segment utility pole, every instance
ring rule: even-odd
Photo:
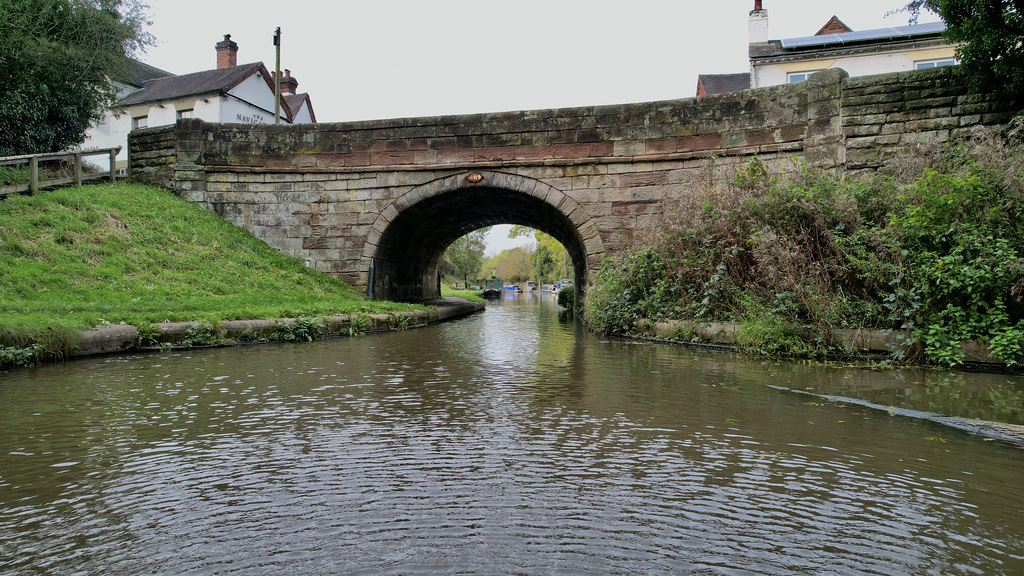
[[[273,40],[276,53],[276,60],[274,78],[275,110],[275,124],[279,124],[280,116],[280,79],[281,73],[280,54],[281,28],[277,27]]]

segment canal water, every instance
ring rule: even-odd
[[[559,319],[552,300],[529,295],[506,299],[471,317],[423,329],[329,341],[98,358],[0,374],[0,574],[125,575],[390,574],[651,574],[1024,575],[1024,449],[899,413],[908,408],[926,411],[958,389],[963,405],[1013,415],[1013,395],[1024,391],[1020,381],[1000,375],[874,371],[786,363],[597,337]],[[850,403],[833,397],[839,393],[864,396]]]

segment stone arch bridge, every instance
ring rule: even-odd
[[[602,260],[632,246],[712,172],[725,172],[755,155],[769,163],[790,163],[794,157],[815,166],[845,170],[877,169],[901,151],[925,139],[944,141],[976,126],[1006,123],[998,104],[959,85],[949,68],[848,79],[842,69],[823,72],[802,83],[691,99],[596,107],[294,126],[212,124],[192,119],[169,126],[132,131],[129,140],[131,177],[160,185],[206,206],[281,251],[305,261],[310,266],[339,277],[376,298],[414,301],[439,297],[437,267],[443,251],[455,239],[482,226],[505,223],[526,225],[550,234],[566,247],[575,266],[577,288],[586,287]]]

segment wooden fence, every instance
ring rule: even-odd
[[[111,182],[115,182],[117,178],[115,165],[117,153],[122,149],[118,147],[81,151],[36,154],[16,156],[0,157],[0,166],[11,165],[28,164],[29,182],[25,184],[4,185],[0,183],[0,199],[10,194],[26,192],[34,194],[41,188],[46,188],[71,184],[79,186],[85,181],[107,179]],[[40,180],[39,173],[39,162],[58,161],[64,161],[70,163],[73,158],[73,175],[69,177],[62,177]],[[83,173],[82,157],[104,155],[109,157],[109,171],[93,173]]]

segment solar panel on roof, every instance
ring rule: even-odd
[[[796,48],[849,43],[933,34],[944,31],[946,27],[943,22],[937,22],[917,25],[885,28],[871,30],[784,39],[780,41],[783,48]]]

